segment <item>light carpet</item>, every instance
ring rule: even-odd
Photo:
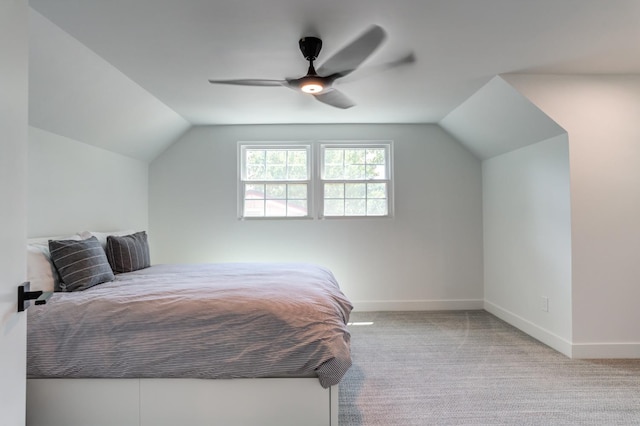
[[[640,425],[640,360],[572,360],[530,337],[485,311],[449,311],[443,312],[354,312],[351,319],[353,365],[341,382],[339,396],[341,426],[446,425]]]

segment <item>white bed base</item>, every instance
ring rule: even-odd
[[[325,389],[321,387],[317,378],[263,378],[257,379],[208,380],[194,379],[27,379],[27,426],[140,426],[213,425],[236,426],[338,426],[338,385]]]

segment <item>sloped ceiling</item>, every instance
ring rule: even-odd
[[[437,123],[497,75],[507,73],[640,74],[640,2],[636,0],[547,0],[525,1],[501,0],[405,0],[393,3],[387,0],[214,0],[29,0],[35,12],[32,27],[31,97],[32,125],[129,155],[151,158],[188,125],[290,123]],[[211,86],[206,79],[259,78],[277,79],[302,76],[308,66],[297,47],[298,38],[307,35],[321,36],[324,43],[318,65],[372,24],[378,24],[388,32],[386,42],[355,72],[336,85],[358,104],[349,110],[339,110],[318,102],[311,97],[280,87]],[[380,73],[368,73],[366,69],[398,58],[413,51],[416,63]],[[51,37],[52,23],[66,34]],[[75,48],[61,47],[65,43],[75,44]]]
[[[481,160],[491,158],[525,146],[539,142],[567,132],[501,77],[498,75],[440,121],[440,125],[464,145]]]
[[[143,161],[149,162],[190,128],[190,123],[110,64],[36,12],[32,10],[30,16],[30,26],[29,121],[32,126]]]

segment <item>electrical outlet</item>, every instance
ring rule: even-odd
[[[544,296],[542,296],[541,301],[541,310],[545,312],[549,312],[549,298]]]

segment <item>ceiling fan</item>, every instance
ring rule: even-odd
[[[299,47],[305,59],[309,61],[309,67],[306,75],[299,78],[289,78],[281,80],[261,79],[209,80],[211,84],[221,84],[251,86],[281,86],[312,95],[319,101],[337,108],[346,109],[355,105],[347,96],[333,87],[335,81],[353,72],[379,47],[386,37],[385,31],[377,25],[373,25],[358,37],[327,60],[315,71],[314,62],[318,56],[322,47],[322,39],[315,37],[304,37],[299,40]],[[412,53],[397,60],[373,67],[372,70],[379,71],[416,61]]]

